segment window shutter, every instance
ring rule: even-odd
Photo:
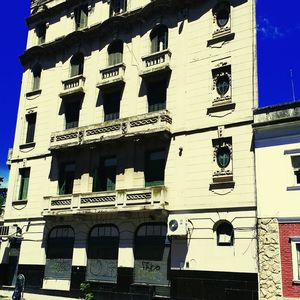
[[[80,13],[80,28],[85,28],[87,25],[88,12],[86,8],[81,8]]]
[[[154,53],[159,51],[158,38],[158,36],[156,35],[152,38],[151,43],[151,53]]]
[[[36,115],[35,113],[33,114],[27,115],[27,128],[26,143],[30,143],[34,141],[34,137],[36,121]]]
[[[30,173],[30,169],[28,168],[26,169],[22,169],[20,173],[21,173],[20,191],[19,192],[19,200],[25,200],[27,199],[28,191],[29,179]]]
[[[35,75],[33,78],[33,91],[38,90],[40,87],[40,75]]]
[[[93,174],[93,182],[92,191],[95,192],[99,191],[100,190],[100,186],[99,181],[100,179],[99,174],[99,170],[100,172],[99,168],[95,168],[97,169],[94,169]]]

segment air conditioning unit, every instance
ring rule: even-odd
[[[168,236],[182,236],[182,237],[187,235],[187,222],[184,216],[176,215],[170,215],[168,219]]]
[[[0,226],[0,237],[6,237],[11,236],[15,234],[16,234],[17,228],[16,226]]]

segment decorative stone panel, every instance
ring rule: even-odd
[[[277,219],[258,219],[258,235],[259,257],[259,266],[260,288],[260,300],[273,300],[282,299],[282,290],[281,267],[280,253],[279,232],[279,228]]]

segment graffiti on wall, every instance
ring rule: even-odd
[[[48,259],[46,260],[45,273],[44,278],[47,279],[61,279],[61,280],[65,279],[69,279],[71,278],[72,266],[72,259]]]
[[[170,284],[167,278],[168,263],[168,259],[169,249],[167,248],[166,247],[163,258],[161,261],[144,260],[137,260],[135,261],[134,270],[134,279],[135,283],[142,283],[153,284],[166,285]]]
[[[99,259],[88,259],[86,276],[86,280],[89,281],[100,281],[113,282],[117,282],[117,260]]]

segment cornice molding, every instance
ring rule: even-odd
[[[85,29],[78,31],[74,31],[51,42],[38,46],[34,46],[28,49],[20,56],[20,60],[23,66],[26,66],[31,60],[45,55],[49,55],[62,50],[69,46],[75,46],[73,45],[83,43],[95,37],[99,37],[111,34],[111,29],[116,30],[116,28],[128,29],[133,24],[139,22],[144,22],[151,14],[177,11],[197,2],[202,2],[205,0],[155,0],[143,7],[120,15],[111,17],[102,22]],[[67,5],[67,3],[74,3],[74,1],[65,1],[62,5]],[[40,18],[42,17],[41,13],[35,16]],[[56,6],[58,7],[62,4]]]

